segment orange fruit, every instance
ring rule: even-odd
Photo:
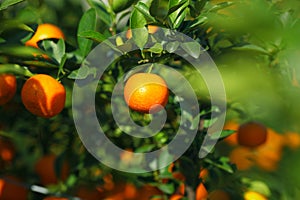
[[[184,196],[180,194],[173,194],[170,198],[170,200],[179,200],[183,198],[184,198]]]
[[[261,194],[254,191],[247,191],[244,195],[244,200],[267,200],[267,198]]]
[[[103,199],[112,200],[127,200],[136,199],[137,194],[138,196],[138,191],[136,187],[131,183],[117,183],[115,187],[110,191],[105,191],[105,198]]]
[[[285,133],[284,141],[286,145],[287,146],[292,149],[298,149],[300,146],[300,134],[295,132],[289,132]]]
[[[60,163],[56,163],[56,155],[52,154],[50,154],[42,157],[36,162],[35,167],[35,172],[39,175],[41,183],[44,185],[55,184],[57,184],[59,180],[62,180],[63,181],[67,179],[69,172],[69,166],[67,162]],[[62,164],[59,166],[60,172],[60,174],[57,174],[56,169],[55,171],[56,167],[57,164]]]
[[[169,92],[165,81],[159,75],[147,73],[138,73],[131,76],[127,81],[124,88],[124,97],[127,104],[131,109],[142,113],[157,112],[159,111],[167,104]]]
[[[10,101],[14,96],[16,92],[17,86],[16,78],[14,75],[6,74],[0,74],[0,105],[3,105]]]
[[[242,147],[237,147],[230,152],[229,157],[230,161],[236,165],[238,170],[246,170],[253,166],[254,164],[253,160],[253,156],[252,152],[248,148]]]
[[[238,128],[237,133],[237,139],[239,144],[243,146],[252,148],[257,147],[265,143],[267,139],[267,128],[263,125],[257,122],[248,122],[243,124]]]
[[[21,181],[17,178],[13,176],[6,176],[0,179],[0,200],[27,200],[28,190],[23,186]]]
[[[233,121],[230,121],[228,122],[224,125],[223,130],[229,130],[236,131],[224,139],[225,142],[230,145],[238,145],[237,135],[237,131],[239,127],[239,124],[237,122]]]
[[[204,183],[207,179],[209,174],[209,173],[208,169],[204,168],[205,169],[201,169],[199,174],[199,178],[201,178]]]
[[[153,186],[149,185],[144,185],[144,186],[138,189],[138,192],[136,197],[135,200],[147,200],[151,199],[156,200],[163,200],[160,198],[151,198],[154,196],[158,196],[163,194],[159,189]]]
[[[196,200],[205,200],[207,198],[208,194],[208,193],[203,183],[200,183],[197,188],[196,191]]]
[[[229,200],[231,199],[229,194],[226,192],[222,190],[215,190],[211,192],[210,192],[208,196],[208,199],[211,200]]]
[[[26,46],[30,46],[38,48],[38,42],[42,40],[49,39],[63,39],[65,38],[64,34],[60,28],[55,25],[46,23],[45,24],[41,24],[38,26],[36,31],[30,40],[28,40],[25,44]]]
[[[0,156],[1,160],[6,161],[4,162],[8,162],[12,161],[13,158],[15,154],[15,149],[13,143],[11,141],[6,139],[0,138]]]
[[[98,190],[96,189],[98,188],[87,186],[89,185],[83,185],[79,186],[76,192],[76,196],[83,200],[95,200],[104,199],[103,196],[103,194]]]
[[[59,82],[51,76],[44,74],[39,74],[33,76],[26,81],[22,89],[21,94],[22,101],[27,110],[33,114],[42,117],[46,118],[50,118],[60,113],[63,109],[65,104],[66,96],[66,92],[64,86]]]
[[[253,153],[254,153],[254,160],[257,166],[267,171],[275,171],[277,168],[277,164],[280,160],[282,156],[282,152],[284,143],[284,136],[280,134],[269,128],[267,129],[268,135],[268,137],[266,142],[255,149]]]
[[[157,33],[157,31],[159,27],[157,26],[152,25],[148,25],[148,31],[150,34],[154,34],[156,31]],[[128,39],[132,38],[132,32],[130,28],[128,31],[127,29],[126,35],[127,40]]]

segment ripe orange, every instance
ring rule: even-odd
[[[44,185],[55,184],[57,184],[59,180],[65,181],[68,176],[69,172],[69,166],[67,162],[66,161],[62,163],[59,167],[60,167],[60,174],[56,174],[56,155],[52,154],[50,154],[42,157],[36,162],[35,167],[35,172],[39,175],[41,183]]]
[[[207,198],[208,194],[208,193],[203,183],[200,183],[197,188],[196,191],[196,200],[205,200]]]
[[[160,190],[153,186],[147,185],[145,185],[139,189],[138,192],[138,193],[135,199],[138,200],[147,200],[151,199],[156,200],[163,200],[160,198],[151,198],[154,196],[162,195],[162,192]]]
[[[257,147],[265,143],[267,139],[267,128],[263,125],[257,122],[248,122],[243,124],[238,128],[237,133],[237,139],[239,144],[243,146],[252,148]]]
[[[230,152],[229,157],[230,161],[235,164],[236,164],[238,170],[246,170],[253,166],[254,164],[253,159],[254,155],[252,153],[248,148],[242,147],[238,147],[236,148]]]
[[[179,200],[184,198],[184,196],[180,194],[173,194],[170,198],[170,200]]]
[[[254,191],[247,191],[244,195],[244,200],[267,200],[267,198],[261,194],[258,193]]]
[[[46,118],[50,118],[60,113],[64,107],[65,103],[66,96],[66,92],[64,86],[59,82],[52,77],[48,75],[44,74],[39,74],[33,76],[26,81],[22,89],[21,93],[22,101],[27,110],[36,115],[42,117]]]
[[[103,196],[103,195],[99,190],[98,192],[97,188],[88,186],[86,185],[82,185],[78,187],[76,194],[76,196],[80,198],[80,199],[87,200],[95,200],[104,199]]]
[[[22,184],[20,180],[17,178],[13,176],[5,176],[5,177],[0,179],[0,200],[25,200],[27,199],[28,191]]]
[[[165,81],[159,76],[155,74],[145,73],[138,73],[131,76],[127,81],[124,88],[124,97],[127,104],[131,109],[139,112],[146,113],[152,113],[160,111],[167,103],[169,93],[168,88]]]
[[[230,130],[235,131],[234,133],[224,139],[225,142],[230,145],[235,146],[233,145],[238,145],[237,135],[237,131],[239,127],[239,124],[237,122],[233,121],[229,121],[224,125],[223,130]]]
[[[42,40],[49,39],[64,39],[65,37],[61,29],[55,25],[46,23],[47,24],[40,24],[37,29],[32,38],[25,43],[26,46],[30,46],[38,48],[38,42]]]
[[[16,92],[17,85],[16,78],[14,75],[6,74],[0,74],[0,105],[3,105],[10,101],[14,96]]]
[[[159,27],[154,25],[148,25],[148,31],[150,34],[154,34],[156,31],[157,33],[157,31]],[[127,29],[126,35],[127,40],[128,39],[132,38],[132,32],[130,28],[128,31]]]
[[[3,162],[8,162],[12,161],[13,158],[15,154],[15,149],[13,143],[9,140],[1,138],[0,139],[0,156],[1,160],[5,161]]]
[[[257,166],[264,170],[269,171],[275,171],[277,168],[277,164],[280,160],[282,156],[282,152],[284,143],[285,142],[284,137],[284,136],[276,132],[270,128],[267,129],[268,133],[268,137],[266,142],[255,149],[254,153],[253,151],[254,156],[254,160]]]
[[[211,200],[229,200],[231,199],[229,194],[226,192],[222,190],[215,190],[211,192],[210,192],[208,196],[208,199]]]
[[[202,169],[201,169],[199,174],[199,178],[201,178],[204,183],[207,179],[209,174],[209,173],[208,169],[204,168]]]
[[[285,135],[284,139],[286,146],[287,146],[292,149],[294,149],[294,150],[299,148],[300,146],[300,134],[295,132],[289,132],[285,133]]]

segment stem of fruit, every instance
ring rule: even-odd
[[[149,68],[147,72],[147,73],[151,73],[152,70],[154,66],[154,64],[152,63]]]

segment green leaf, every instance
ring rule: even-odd
[[[95,9],[98,16],[99,16],[100,20],[104,22],[106,25],[111,26],[112,18],[109,12],[108,13],[108,9],[104,2],[103,1],[87,0],[90,6]]]
[[[21,65],[13,64],[0,64],[0,74],[5,73],[11,73],[25,76],[29,77],[34,75],[26,68],[19,66]]]
[[[152,47],[147,50],[153,53],[159,54],[162,53],[163,49],[163,46],[159,43],[155,43]]]
[[[175,52],[178,48],[180,44],[178,41],[173,41],[175,42],[169,42],[166,46],[166,50],[170,53],[171,53]]]
[[[24,46],[20,46],[12,45],[11,46],[3,44],[3,45],[0,46],[0,55],[5,55],[17,58],[32,58],[41,56],[46,53],[45,52],[39,49],[31,47]]]
[[[253,44],[246,44],[248,45],[244,45],[239,47],[235,47],[231,48],[234,50],[245,51],[252,51],[265,54],[269,54],[269,52],[261,47],[258,46]]]
[[[120,12],[128,8],[138,0],[125,0],[127,1],[123,0],[109,0],[109,4],[111,5],[112,10],[116,13]]]
[[[80,20],[78,30],[77,35],[79,35],[83,32],[90,31],[94,31],[96,27],[96,13],[94,8],[92,8],[87,11],[86,11]],[[93,41],[85,38],[79,37],[77,38],[80,51],[83,57],[85,57],[90,51],[92,47]]]
[[[190,5],[189,5],[191,16],[196,18],[197,17],[201,14],[201,12],[203,9],[208,0],[197,0],[195,1],[190,1]]]
[[[84,65],[85,66],[83,66],[79,69],[72,71],[68,76],[69,79],[85,79],[89,74],[89,67]],[[79,72],[80,69],[80,74]]]
[[[100,43],[106,40],[107,38],[102,34],[98,32],[91,30],[87,31],[84,31],[78,34],[79,37],[90,39]]]
[[[133,39],[136,45],[141,49],[143,49],[144,45],[147,43],[148,39],[148,31],[146,27],[144,26],[148,23],[147,22],[143,14],[136,9],[134,9],[130,18],[130,26],[132,33]]]
[[[4,20],[6,21],[1,21],[0,31],[0,35],[3,31],[5,31],[13,29],[19,29],[31,32],[34,32],[31,27],[30,27],[23,23],[17,20]]]
[[[183,49],[185,51],[191,56],[195,58],[198,58],[200,56],[201,50],[201,45],[199,43],[195,42],[185,42],[187,43],[183,43],[180,45]]]
[[[156,21],[154,17],[152,17],[150,13],[149,8],[146,4],[142,2],[138,2],[134,7],[140,12],[144,15],[145,19],[149,22],[147,23],[152,23]]]
[[[175,188],[173,183],[167,183],[169,184],[162,183],[164,184],[158,184],[157,187],[163,192],[167,194],[173,194],[175,192]]]
[[[81,33],[77,36],[85,38],[90,39],[99,43],[103,42],[115,51],[119,52],[120,53],[124,53],[113,44],[108,40],[107,39],[104,35],[98,32],[94,31],[86,31]]]
[[[189,4],[187,0],[170,0],[169,3],[169,8],[168,15],[169,19],[171,22],[171,26],[174,28],[178,28],[181,24],[185,18],[187,13],[187,8]]]
[[[59,63],[61,62],[63,55],[64,57],[65,51],[65,44],[63,39],[60,39],[57,44],[53,41],[49,40],[43,40],[42,43],[44,45],[42,45],[47,53],[52,57]]]
[[[164,22],[168,15],[168,1],[166,0],[153,0],[150,7],[150,14],[158,20],[162,22]]]
[[[2,0],[2,2],[0,4],[0,10],[3,10],[9,7],[10,6],[14,5],[23,1],[25,0]]]

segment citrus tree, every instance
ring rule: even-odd
[[[300,163],[297,159],[300,151],[299,103],[299,70],[297,66],[299,59],[299,1],[243,0],[236,1],[218,0],[132,0],[128,1],[74,0],[57,1],[43,0],[1,0],[0,8],[0,199],[111,199],[115,200],[136,199],[194,199],[198,200],[243,199],[247,200],[282,199],[296,199],[300,197],[299,187],[300,177],[297,172]]]

